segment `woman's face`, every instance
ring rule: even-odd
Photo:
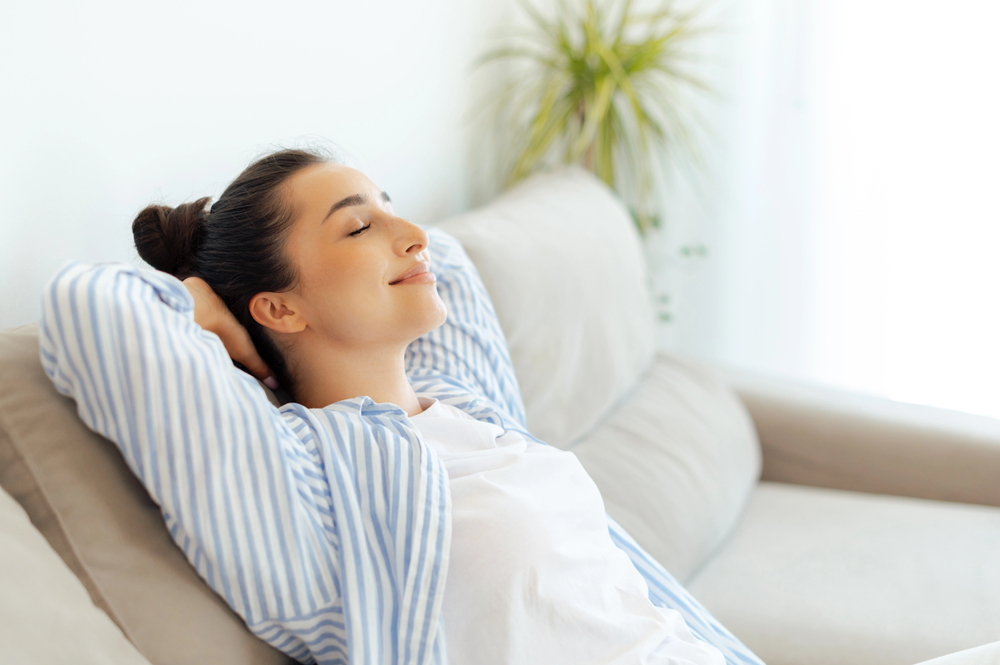
[[[394,350],[441,325],[446,317],[446,309],[437,292],[434,274],[429,272],[428,236],[423,229],[394,214],[389,197],[363,174],[346,166],[324,164],[305,168],[287,181],[284,192],[293,209],[293,222],[285,250],[299,277],[296,285],[289,294],[311,331],[340,347]]]

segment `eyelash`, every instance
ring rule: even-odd
[[[370,228],[371,224],[369,223],[368,225],[364,226],[349,234],[351,236],[356,236],[358,235],[365,230],[369,228]]]

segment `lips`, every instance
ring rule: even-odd
[[[433,277],[429,270],[429,264],[424,261],[420,261],[403,273],[390,283],[390,285],[395,285],[420,275],[427,275],[427,277],[420,280],[421,281],[430,281],[429,277]]]

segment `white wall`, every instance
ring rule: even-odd
[[[877,391],[894,398],[1000,416],[1000,222],[1000,160],[1000,45],[994,33],[1000,18],[1000,4],[978,0],[954,0],[944,9],[927,1],[903,5],[892,0],[845,0],[826,10],[828,45],[818,76],[826,83],[821,101],[822,148],[818,157],[823,206],[816,218],[821,244],[817,298],[830,304],[814,320],[817,349],[810,371],[841,384]]]
[[[710,209],[703,222],[685,232],[706,238],[711,255],[700,269],[674,278],[679,300],[674,348],[717,362],[893,398],[1000,416],[1000,206],[997,202],[1000,179],[1000,44],[993,33],[1000,16],[1000,5],[980,0],[956,0],[948,5],[900,0],[755,0],[727,0],[723,25],[728,37],[718,50],[720,96]]]
[[[39,292],[47,279],[68,257],[88,261],[139,261],[132,246],[130,224],[136,212],[154,200],[174,205],[203,195],[216,196],[256,154],[276,144],[330,139],[392,196],[397,211],[423,224],[467,208],[471,189],[467,159],[476,149],[475,131],[470,130],[469,104],[480,85],[470,74],[470,63],[512,11],[508,3],[435,0],[241,2],[182,1],[170,2],[4,0],[0,14],[0,329],[29,322],[39,317]]]

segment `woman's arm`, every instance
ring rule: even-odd
[[[318,638],[315,621],[292,621],[306,614],[328,613],[331,622],[343,623],[336,587],[337,563],[330,508],[311,486],[321,466],[314,452],[292,431],[308,429],[290,422],[269,403],[255,379],[234,367],[219,337],[201,328],[194,320],[194,299],[182,283],[169,275],[120,265],[87,266],[72,262],[64,267],[45,290],[40,340],[41,363],[59,391],[77,401],[79,416],[92,429],[115,442],[130,467],[160,506],[171,534],[202,577],[254,628],[266,625],[264,639],[293,656],[307,659]]]
[[[276,379],[258,353],[248,332],[236,319],[221,299],[203,279],[194,276],[183,279],[183,284],[193,299],[193,319],[203,330],[213,333],[219,337],[231,359],[243,365],[252,375],[261,380],[272,390],[278,387]]]
[[[407,372],[415,391],[439,390],[444,385],[450,385],[461,391],[470,392],[485,398],[522,427],[526,427],[524,407],[505,337],[488,294],[475,267],[458,241],[440,229],[429,228],[431,267],[437,278],[437,289],[448,310],[447,320],[442,326],[418,339],[408,347],[406,357]]]

